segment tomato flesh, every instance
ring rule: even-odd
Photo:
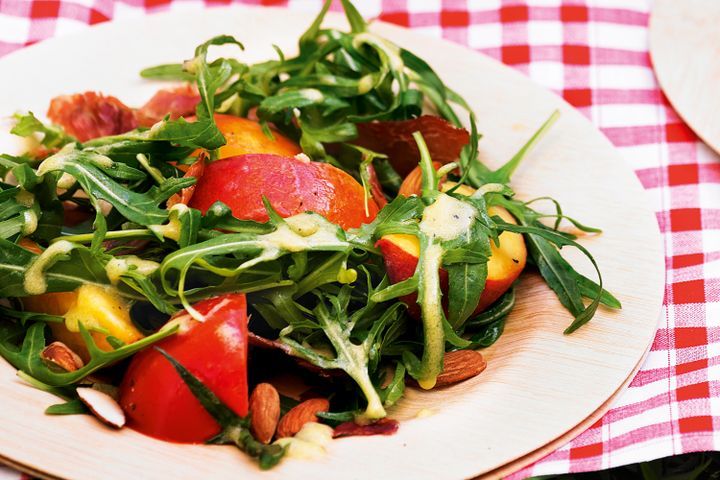
[[[199,302],[193,307],[205,317],[205,322],[200,322],[191,318],[184,312],[179,315],[182,320],[178,333],[159,342],[156,346],[162,348],[198,378],[226,404],[240,416],[247,416],[248,406],[247,361],[247,325],[246,300],[244,294],[229,294]],[[220,427],[201,405],[167,359],[154,348],[150,347],[140,352],[133,358],[120,387],[120,403],[127,416],[129,426],[144,434],[168,441],[188,443],[199,443],[207,440],[220,432]]]

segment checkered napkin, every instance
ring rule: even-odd
[[[364,15],[407,26],[423,34],[450,39],[490,55],[514,67],[560,95],[586,115],[617,146],[654,201],[657,219],[665,241],[667,282],[660,326],[645,364],[611,411],[579,437],[510,478],[518,479],[533,475],[597,470],[681,453],[719,449],[720,437],[720,158],[703,145],[670,107],[654,77],[648,52],[648,22],[651,0],[364,0],[356,2]],[[82,30],[89,24],[165,10],[199,9],[228,3],[221,1],[122,0],[0,0],[0,56],[43,39]],[[254,1],[243,3],[282,5],[295,9],[317,11],[320,0]],[[18,478],[15,472],[0,469],[0,479]]]

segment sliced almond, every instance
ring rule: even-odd
[[[68,372],[73,372],[84,366],[84,363],[80,357],[64,343],[56,341],[45,347],[41,353],[41,358],[45,361],[57,366]]]
[[[80,399],[90,410],[95,416],[106,424],[117,429],[122,428],[125,424],[126,420],[124,412],[118,403],[109,395],[96,389],[88,387],[77,388],[77,393]]]
[[[251,431],[257,440],[265,444],[269,444],[275,433],[279,421],[280,413],[280,397],[275,387],[268,383],[261,383],[256,386],[251,395],[249,400],[250,422]]]
[[[283,416],[278,425],[277,430],[277,437],[280,438],[293,436],[302,429],[306,423],[318,421],[317,413],[324,412],[329,410],[329,401],[324,398],[313,398],[304,401],[294,407]]]
[[[447,352],[444,357],[444,367],[442,372],[437,378],[436,387],[446,386],[460,382],[476,376],[486,368],[487,364],[481,353],[474,350],[459,350],[457,351]]]

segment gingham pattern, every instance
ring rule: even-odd
[[[588,116],[615,144],[654,200],[657,218],[665,240],[667,279],[665,302],[660,327],[645,365],[611,411],[579,437],[511,478],[518,479],[532,475],[595,470],[687,452],[719,449],[720,441],[720,353],[720,159],[701,143],[678,117],[660,91],[651,69],[647,40],[647,26],[651,0],[364,0],[356,2],[364,15],[410,27],[419,32],[465,44],[517,68],[537,82],[558,93]],[[84,29],[89,24],[165,10],[200,9],[229,2],[212,0],[185,2],[165,0],[0,0],[0,55],[44,39]],[[317,11],[320,0],[253,1],[246,4],[280,5],[296,9]]]

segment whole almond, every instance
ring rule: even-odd
[[[64,343],[56,341],[45,347],[41,353],[41,358],[45,361],[57,366],[68,372],[73,372],[84,366],[82,359]]]
[[[318,422],[317,413],[324,412],[329,410],[329,400],[322,398],[313,398],[304,401],[293,408],[284,415],[280,421],[277,428],[277,437],[280,438],[294,436],[307,422]]]
[[[257,440],[265,444],[269,444],[275,433],[278,423],[280,415],[280,397],[275,387],[267,383],[261,383],[256,386],[251,395],[249,400],[250,422],[251,431]]]
[[[444,367],[442,372],[437,378],[436,387],[440,387],[460,382],[476,376],[486,368],[487,364],[481,353],[473,350],[459,350],[457,351],[447,352],[444,357]]]

